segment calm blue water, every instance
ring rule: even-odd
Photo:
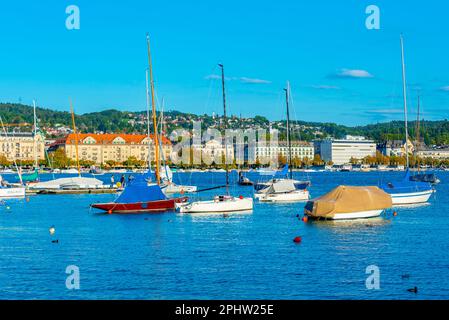
[[[226,219],[221,215],[193,216],[171,213],[148,215],[110,215],[98,214],[88,208],[90,203],[113,200],[113,195],[30,196],[28,200],[7,201],[7,206],[0,206],[0,299],[449,299],[449,173],[438,173],[442,181],[437,187],[437,193],[428,206],[398,209],[398,216],[357,222],[319,223],[304,223],[295,216],[302,213],[303,204],[276,205],[256,203],[253,213],[232,215]],[[400,173],[323,173],[309,173],[313,185],[310,189],[312,196],[318,196],[340,184],[356,185],[377,184],[379,179],[394,176],[400,177]],[[224,182],[224,173],[179,173],[176,177],[184,183],[190,183],[205,187]],[[80,290],[68,290],[65,286],[66,276],[65,271],[68,264],[80,267]],[[377,265],[380,269],[380,290],[367,290],[365,268],[370,265]],[[232,193],[247,195],[252,194],[251,187],[234,187]],[[293,244],[292,239],[298,235],[303,237],[302,244]],[[420,289],[418,294],[409,293],[407,289],[416,286]],[[57,233],[50,237],[49,228],[54,225]],[[103,175],[102,179],[109,181],[111,175]],[[56,238],[60,243],[51,243]],[[401,278],[406,273],[410,278]]]

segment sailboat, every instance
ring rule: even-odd
[[[416,132],[415,155],[418,162],[417,165],[418,169],[418,173],[414,173],[416,174],[410,176],[410,180],[413,181],[427,182],[433,184],[438,184],[440,181],[437,176],[433,173],[421,173],[420,171],[420,167],[418,155],[418,150],[420,143],[420,137],[419,133],[420,129],[420,96],[418,96],[418,108],[417,113]]]
[[[193,193],[197,191],[197,186],[181,185],[176,184],[173,180],[173,173],[170,167],[166,164],[165,159],[164,153],[161,151],[162,158],[164,165],[160,170],[160,176],[163,183],[162,186],[162,191],[166,194],[171,194],[178,193],[182,194],[187,193]],[[159,140],[160,144],[160,148],[162,151],[162,138],[164,119],[164,104],[162,99],[162,104],[160,120],[161,125],[160,128],[160,138]]]
[[[393,205],[404,205],[426,203],[434,191],[430,183],[410,180],[409,163],[409,144],[407,112],[407,98],[406,75],[405,70],[404,47],[404,43],[402,34],[400,38],[401,48],[402,74],[403,90],[404,113],[405,133],[406,173],[402,181],[390,182],[382,184],[379,187],[391,196]]]
[[[30,186],[29,185],[29,189],[40,193],[44,193],[48,192],[53,193],[58,190],[78,190],[83,189],[87,190],[94,189],[103,189],[108,188],[100,179],[92,178],[82,177],[80,168],[78,150],[78,137],[75,122],[74,112],[71,100],[70,102],[70,107],[71,111],[73,128],[76,139],[75,140],[75,145],[77,168],[76,173],[78,173],[78,177],[62,178],[55,179],[47,181],[39,182]]]
[[[151,60],[149,37],[147,33],[147,46],[149,66],[149,72],[151,88],[151,97],[153,125],[154,131],[156,166],[155,172],[156,182],[151,182],[151,171],[150,132],[149,100],[148,75],[148,69],[146,75],[147,124],[148,148],[148,172],[145,174],[138,175],[128,183],[123,191],[114,202],[106,203],[100,203],[92,204],[91,207],[103,210],[110,214],[115,213],[149,213],[162,212],[175,209],[176,204],[187,202],[187,197],[173,198],[167,198],[163,192],[161,186],[160,165],[158,128],[157,124],[154,94],[154,85]]]
[[[16,185],[9,184],[7,181],[3,180],[3,178],[0,174],[0,199],[5,198],[24,198],[25,196],[25,186],[23,186],[22,176],[16,162],[15,158],[13,158],[13,160],[14,164],[19,176],[20,184]],[[0,115],[0,121],[5,137],[8,137],[8,134],[6,130],[2,119]]]
[[[182,213],[218,213],[225,212],[248,211],[253,209],[253,199],[251,198],[242,196],[238,197],[231,196],[229,192],[229,171],[227,159],[228,153],[227,139],[225,137],[225,157],[224,155],[226,178],[226,195],[217,195],[212,200],[198,201],[181,204],[177,204],[178,211]],[[223,119],[225,132],[227,128],[226,107],[225,85],[224,68],[223,64],[219,64],[221,71],[223,106],[224,112]]]
[[[291,149],[290,128],[289,105],[289,101],[290,87],[287,81],[287,88],[284,90],[286,94],[287,131],[288,157],[288,162],[282,171],[276,173],[270,182],[263,184],[255,185],[256,192],[255,197],[262,202],[290,202],[305,201],[309,200],[310,196],[307,186],[310,185],[310,182],[299,181],[293,179],[292,167],[291,166],[292,156]]]
[[[39,181],[39,164],[38,160],[37,141],[37,128],[36,107],[36,103],[34,99],[33,102],[33,124],[34,122],[33,131],[33,137],[34,143],[33,147],[34,155],[34,171],[31,173],[26,174],[22,174],[22,181],[28,184],[27,185],[31,184],[29,183],[34,183],[38,181]]]

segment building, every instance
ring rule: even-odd
[[[76,139],[78,139],[78,156],[80,160],[85,160],[92,161],[99,165],[105,164],[109,161],[113,161],[121,163],[133,157],[141,161],[148,161],[148,157],[149,149],[151,150],[150,159],[155,162],[154,136],[141,135],[135,134],[69,134],[66,137],[55,142],[49,151],[53,151],[60,147],[64,148],[67,157],[74,160],[76,159]],[[165,160],[169,160],[172,149],[172,144],[166,137],[162,137],[162,146],[163,156]],[[150,148],[148,146],[150,143]]]
[[[378,148],[381,153],[386,156],[405,156],[405,151],[406,147],[405,140],[390,140],[378,145]],[[415,148],[413,144],[409,139],[408,143],[408,147],[409,153],[413,153]]]
[[[286,141],[282,141],[277,144],[256,144],[255,150],[256,158],[260,160],[263,159],[277,159],[281,155],[287,158],[289,154],[289,150],[288,145]],[[297,158],[301,160],[305,158],[312,159],[314,158],[314,149],[313,145],[307,142],[299,141],[291,141],[291,149],[292,159]]]
[[[431,158],[441,160],[449,159],[449,149],[447,148],[443,148],[439,149],[426,149],[417,151],[417,156],[421,158]]]
[[[351,158],[356,159],[362,159],[368,156],[376,156],[376,143],[372,140],[368,140],[363,137],[355,136],[346,136],[345,139],[330,139],[322,140],[319,147],[320,151],[320,155],[323,161],[330,162],[330,160],[333,164],[340,165],[350,163]]]
[[[9,161],[35,161],[35,146],[37,149],[37,156],[38,160],[45,159],[45,153],[44,140],[42,136],[38,134],[35,137],[33,133],[17,133],[13,132],[6,135],[4,133],[0,133],[0,156],[4,156]]]
[[[215,139],[213,139],[208,141],[202,145],[192,145],[192,148],[195,150],[201,151],[201,157],[203,161],[207,164],[218,163],[222,163],[222,158],[226,153],[226,160],[229,164],[234,158],[234,149],[233,145],[228,145],[227,147],[222,143]]]

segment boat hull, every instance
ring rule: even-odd
[[[24,187],[10,187],[12,188],[7,187],[5,188],[0,188],[0,197],[1,199],[10,198],[24,198],[25,196],[25,192],[26,188]]]
[[[372,218],[380,216],[384,210],[385,209],[382,209],[378,210],[373,210],[356,212],[340,213],[333,215],[335,216],[323,218],[321,217],[316,217],[309,215],[311,218],[315,219],[336,220],[342,220],[361,219]]]
[[[248,211],[253,209],[253,198],[235,198],[231,197],[233,198],[222,201],[211,200],[209,201],[199,201],[183,204],[177,205],[177,210],[182,213],[216,213],[229,212]]]
[[[277,193],[269,194],[271,193],[260,194],[256,194],[256,198],[257,198],[262,202],[296,202],[307,201],[310,199],[310,195],[308,191],[306,190],[296,190],[298,191],[294,191],[285,193]]]
[[[392,201],[393,205],[404,205],[417,204],[429,202],[428,201],[433,192],[433,190],[427,190],[427,191],[408,193],[404,193],[390,194],[392,198]]]
[[[155,213],[167,211],[174,210],[177,203],[182,203],[187,201],[187,197],[180,198],[175,198],[163,200],[153,201],[148,202],[126,203],[102,203],[92,204],[91,207],[105,211],[108,213]]]

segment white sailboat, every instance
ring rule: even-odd
[[[55,179],[48,181],[39,182],[35,184],[28,186],[30,190],[38,191],[47,190],[53,190],[84,189],[100,189],[109,188],[109,186],[103,184],[103,183],[100,179],[83,177],[82,178],[80,169],[78,153],[78,138],[76,138],[76,153],[77,169],[70,169],[73,170],[69,173],[77,173],[79,177],[61,178]],[[72,121],[75,137],[77,137],[77,133],[76,128],[73,108],[71,104]]]
[[[262,202],[300,202],[309,200],[310,196],[309,192],[306,188],[311,183],[295,180],[293,178],[291,163],[292,159],[290,134],[289,99],[290,87],[288,81],[286,90],[285,88],[286,97],[287,127],[288,160],[289,165],[287,164],[284,170],[289,168],[288,174],[289,178],[274,178],[266,184],[266,187],[256,192],[254,196]],[[304,186],[305,182],[305,187],[303,188],[298,186]]]
[[[393,205],[405,205],[425,203],[429,200],[434,191],[430,183],[410,180],[409,165],[409,146],[408,125],[407,98],[406,75],[405,69],[404,48],[403,38],[401,34],[400,40],[401,46],[402,76],[403,88],[404,117],[405,127],[405,142],[406,164],[406,173],[402,181],[393,181],[385,183],[380,186],[383,190],[391,196]]]
[[[25,186],[23,186],[22,176],[20,171],[17,165],[15,158],[14,157],[13,161],[19,177],[20,183],[19,185],[12,185],[7,182],[8,181],[3,180],[2,176],[0,174],[0,199],[5,198],[24,198],[25,196]],[[8,137],[8,134],[6,130],[2,119],[0,115],[0,121],[2,128],[5,137]]]
[[[248,197],[234,197],[229,194],[229,170],[226,158],[228,148],[226,138],[225,139],[225,150],[226,186],[227,194],[215,196],[212,200],[190,202],[182,204],[177,204],[177,210],[182,213],[216,213],[229,212],[248,211],[253,209],[253,199]],[[224,122],[225,131],[227,127],[226,110],[225,79],[224,74],[224,68],[222,64],[218,64],[221,69],[222,87],[223,102],[224,114],[223,118]]]

